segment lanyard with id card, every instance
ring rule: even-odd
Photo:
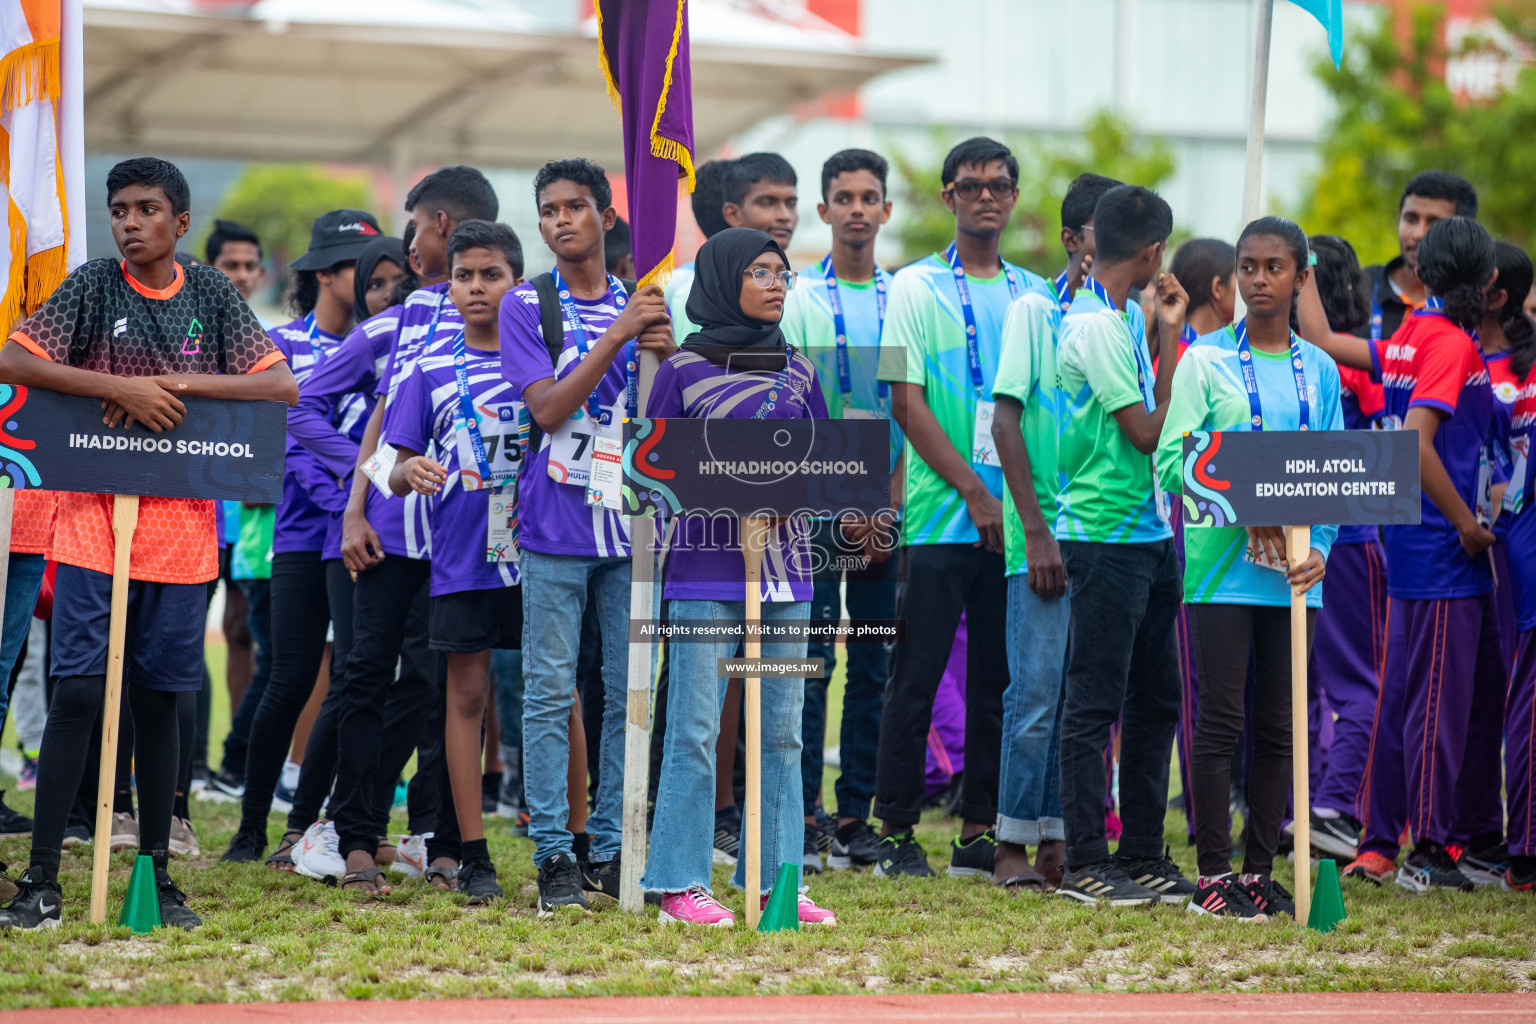
[[[847,323],[830,252],[821,264],[833,319],[836,343],[836,367],[840,393],[843,399],[842,419],[888,419],[890,406],[890,384],[882,380],[876,383],[876,410],[849,408],[847,402],[853,390]],[[886,316],[888,283],[886,272],[876,267],[874,283],[876,290],[878,324],[877,329],[877,344],[883,336],[883,327]]]
[[[1245,318],[1234,327],[1234,334],[1237,341],[1240,371],[1250,407],[1250,428],[1259,433],[1264,430],[1264,419],[1251,347],[1248,340]],[[1299,404],[1299,430],[1306,431],[1310,426],[1310,404],[1298,340],[1295,334],[1290,334],[1290,361]],[[1250,548],[1245,548],[1244,555],[1246,561],[1259,567],[1284,572],[1286,567],[1272,560],[1266,551],[1255,552]]]
[[[559,483],[589,489],[595,441],[600,434],[613,438],[620,436],[621,413],[618,405],[602,406],[595,390],[560,428],[548,436],[549,454],[547,469],[549,477]],[[565,328],[575,340],[579,362],[590,352],[590,339],[570,291],[557,268],[551,273],[561,307]],[[621,282],[609,274],[609,300],[620,313],[626,306],[628,296]],[[637,396],[636,371],[628,368],[637,362],[637,357],[631,357],[626,364],[626,399],[632,404]],[[588,504],[602,504],[602,494],[595,503],[588,492]]]
[[[489,490],[488,504],[499,504],[503,510],[500,515],[487,515],[487,561],[516,561],[516,480],[521,454],[517,441],[517,417],[515,404],[506,403],[482,424],[481,410],[476,408],[469,384],[468,361],[463,330],[452,339],[453,368],[458,399],[458,413],[453,427],[457,452],[460,486],[465,492]],[[509,504],[513,510],[510,516],[505,511]]]
[[[1529,460],[1531,437],[1528,433],[1511,439],[1510,446],[1513,459],[1513,468],[1501,503],[1504,511],[1513,514],[1523,511],[1528,487]]]
[[[363,463],[362,470],[379,491],[387,498],[395,498],[389,484],[389,478],[397,459],[397,450],[390,444],[381,442],[372,456]],[[446,290],[440,294],[428,327],[424,343],[429,344],[434,337],[448,296]],[[399,378],[408,367],[399,367],[395,379]],[[386,389],[390,388],[393,382],[385,381]]]
[[[995,402],[985,396],[985,381],[980,360],[977,324],[966,275],[955,244],[951,243],[944,255],[953,273],[960,302],[966,337],[966,348],[970,380],[975,390],[976,402],[971,460],[974,465],[1001,468],[991,430]],[[1003,261],[1003,268],[1011,300],[1019,298],[1020,288],[1013,268]]]

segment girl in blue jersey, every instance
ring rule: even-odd
[[[1308,636],[1322,593],[1317,589],[1337,527],[1314,527],[1309,557],[1280,571],[1270,566],[1285,561],[1275,530],[1208,527],[1186,530],[1185,603],[1191,607],[1192,639],[1200,685],[1191,767],[1200,876],[1189,906],[1193,912],[1253,920],[1295,911],[1290,894],[1271,877],[1291,781],[1290,601],[1292,589],[1308,593]],[[1295,223],[1271,216],[1250,224],[1237,242],[1237,280],[1248,314],[1238,323],[1195,340],[1178,367],[1156,457],[1161,484],[1169,493],[1181,489],[1184,433],[1192,431],[1341,429],[1338,371],[1329,357],[1294,334],[1291,322],[1295,298],[1309,275],[1307,238]],[[1246,723],[1245,695],[1250,657],[1257,662],[1251,717],[1251,760],[1245,859],[1241,876],[1231,872],[1231,844],[1227,810],[1232,755]]]

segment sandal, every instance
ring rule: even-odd
[[[459,866],[435,866],[429,865],[424,872],[424,879],[426,883],[444,891],[454,892],[458,891],[457,879],[459,872]]]
[[[994,883],[998,887],[1004,888],[1012,892],[1026,891],[1043,893],[1047,891],[1047,879],[1031,867],[1024,871]]]
[[[295,872],[296,868],[291,852],[299,840],[303,838],[303,832],[289,832],[284,835],[275,851],[264,862],[266,866],[273,869],[291,873]]]
[[[341,880],[340,887],[345,891],[354,886],[360,887],[352,890],[362,892],[372,899],[384,900],[390,894],[380,891],[380,885],[388,885],[383,872],[375,865],[355,871],[348,871]]]

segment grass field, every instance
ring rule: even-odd
[[[1536,990],[1536,907],[1530,896],[1493,890],[1419,897],[1351,882],[1344,887],[1349,919],[1327,937],[1286,925],[1240,926],[1165,906],[1132,911],[1093,910],[1056,897],[1007,894],[978,880],[882,881],[866,874],[836,873],[811,879],[812,894],[841,918],[837,929],[772,935],[669,928],[601,901],[588,918],[537,919],[531,845],[494,820],[489,825],[491,846],[508,899],[487,908],[468,908],[461,898],[403,881],[385,904],[370,903],[315,882],[253,866],[216,863],[238,818],[233,806],[193,803],[193,816],[205,854],[172,870],[206,925],[194,933],[162,931],[138,938],[117,927],[86,925],[90,847],[65,851],[65,925],[51,933],[0,935],[0,1009],[46,1005],[221,1001],[519,996],[1067,990]],[[931,816],[919,831],[934,866],[942,871],[954,822]],[[1192,874],[1194,852],[1185,844],[1183,817],[1171,811],[1167,833],[1177,859]],[[109,916],[115,921],[131,864],[126,852],[114,857]],[[0,842],[0,861],[25,862],[26,840]],[[217,707],[213,736],[222,737],[227,708]],[[11,794],[13,806],[30,811],[30,794]],[[717,868],[716,891],[726,892],[727,873]],[[282,824],[274,815],[269,836],[275,842]],[[740,912],[740,892],[725,897]]]

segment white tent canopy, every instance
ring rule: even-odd
[[[623,162],[617,116],[600,78],[593,20],[561,30],[510,3],[475,0],[240,0],[215,5],[205,0],[85,0],[86,146],[96,152],[153,152],[179,156],[373,163],[403,171],[418,165],[461,161],[487,166],[532,166],[577,152],[616,167]],[[927,56],[869,52],[857,39],[829,28],[781,23],[728,3],[695,0],[690,20],[696,149],[705,154],[760,119],[827,95],[851,91],[882,72],[925,62]]]

